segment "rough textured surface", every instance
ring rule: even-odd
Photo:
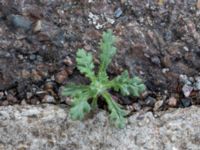
[[[72,121],[68,118],[67,113],[68,108],[63,106],[49,105],[41,105],[39,106],[9,106],[0,108],[0,150],[11,150],[15,149],[22,150],[26,149],[31,150],[80,150],[117,150],[160,150],[199,150],[200,140],[200,109],[197,107],[192,107],[184,109],[178,109],[154,115],[150,112],[146,113],[138,113],[132,116],[128,119],[128,123],[125,129],[121,130],[111,127],[107,118],[107,114],[105,112],[101,111],[93,116],[88,118],[82,122],[76,121]]]
[[[8,105],[19,104],[24,100],[29,104],[36,104],[46,102],[48,97],[57,102],[64,103],[67,101],[58,93],[62,87],[70,82],[87,82],[87,79],[82,77],[76,69],[75,55],[79,47],[82,48],[93,54],[96,68],[99,64],[99,42],[101,38],[102,32],[108,29],[112,29],[116,39],[117,52],[108,69],[108,73],[110,77],[118,75],[124,70],[128,70],[130,75],[138,75],[144,80],[148,90],[147,96],[151,97],[142,103],[137,99],[122,97],[114,94],[117,98],[121,99],[121,103],[125,105],[132,105],[133,101],[141,109],[148,106],[152,109],[166,110],[169,106],[167,100],[170,96],[176,98],[177,102],[175,107],[186,107],[191,105],[199,105],[200,89],[200,19],[199,1],[195,0],[0,0],[0,88],[0,105]],[[153,108],[156,102],[161,104],[160,107]],[[186,97],[187,104],[184,103]]]

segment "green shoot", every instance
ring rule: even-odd
[[[117,127],[122,128],[125,126],[125,117],[127,113],[126,111],[122,109],[122,106],[114,101],[111,94],[109,92],[110,88],[120,93],[124,96],[139,96],[146,88],[141,79],[138,77],[129,78],[128,71],[125,71],[120,75],[111,80],[108,79],[107,70],[108,67],[111,62],[113,57],[116,53],[116,47],[114,47],[115,40],[115,36],[113,35],[111,30],[107,30],[109,31],[103,33],[102,39],[100,43],[101,54],[100,55],[100,63],[99,70],[96,74],[94,71],[94,65],[91,53],[87,52],[83,49],[78,49],[76,56],[77,67],[80,72],[90,79],[91,83],[88,85],[79,85],[71,84],[66,86],[63,91],[62,94],[66,96],[70,96],[73,100],[72,107],[70,110],[70,114],[71,118],[75,120],[79,119],[83,119],[85,114],[90,112],[91,109],[97,108],[97,102],[100,95],[105,100],[108,105],[108,108],[110,112],[110,119],[113,124]],[[93,101],[90,105],[88,101],[90,99]]]

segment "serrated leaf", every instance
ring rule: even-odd
[[[94,71],[93,72],[94,67],[92,55],[91,53],[87,52],[83,49],[78,49],[78,51],[76,55],[77,68],[78,68],[81,73],[86,74],[84,75],[92,80],[94,80],[95,76]]]
[[[64,87],[62,91],[62,95],[65,96],[77,97],[77,96],[87,92],[88,90],[89,92],[89,86],[85,85],[78,85],[72,84],[68,84],[68,85]]]
[[[123,128],[125,125],[125,118],[124,118],[126,114],[126,111],[120,108],[121,106],[114,101],[111,96],[108,92],[105,92],[103,95],[103,96],[105,99],[108,105],[108,109],[109,109],[111,113],[110,114],[110,119],[112,123],[114,123],[115,126],[119,128]]]
[[[85,114],[90,112],[91,108],[87,101],[87,98],[81,97],[77,98],[74,99],[72,108],[71,108],[69,113],[70,113],[71,118],[74,120],[80,120],[84,118]]]
[[[116,47],[114,47],[115,40],[115,36],[113,35],[111,30],[107,30],[107,32],[103,32],[102,41],[101,39],[100,46],[101,51],[100,58],[100,62],[101,62],[99,71],[98,76],[101,78],[107,77],[106,70],[108,66],[112,60],[112,58],[116,53]]]
[[[146,88],[144,84],[143,84],[141,79],[138,77],[136,77],[130,78],[128,74],[128,71],[124,71],[120,76],[118,76],[111,81],[111,84],[115,91],[120,91],[122,95],[126,96],[130,95],[133,96],[137,96],[137,98],[140,94],[140,93],[144,92],[144,91]]]

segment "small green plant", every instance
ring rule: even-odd
[[[123,128],[125,124],[126,111],[122,109],[122,106],[117,103],[113,100],[112,96],[109,92],[109,88],[121,93],[124,96],[139,96],[141,92],[145,91],[145,86],[142,82],[142,80],[138,77],[129,78],[128,71],[125,71],[120,75],[111,80],[110,81],[107,72],[107,68],[111,61],[113,56],[116,54],[116,47],[114,47],[115,37],[111,32],[113,31],[109,30],[103,33],[103,36],[100,45],[101,52],[100,57],[100,62],[99,71],[95,73],[94,70],[94,65],[92,55],[91,53],[87,52],[83,49],[78,49],[76,56],[77,67],[80,72],[90,79],[91,83],[88,85],[82,85],[70,84],[65,87],[62,94],[65,96],[70,96],[73,100],[72,104],[72,108],[70,110],[70,114],[71,118],[75,120],[79,119],[79,120],[83,119],[85,114],[89,112],[93,109],[97,108],[97,101],[100,96],[105,100],[108,105],[108,108],[110,112],[110,121],[120,128]],[[91,100],[91,103],[88,101]]]

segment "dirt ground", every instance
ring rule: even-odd
[[[117,38],[116,46],[118,51],[108,70],[110,77],[120,74],[124,69],[128,69],[131,76],[138,75],[144,80],[148,90],[139,98],[129,97],[123,97],[116,93],[112,93],[120,103],[127,106],[126,108],[136,111],[143,109],[156,111],[168,109],[170,107],[186,107],[200,104],[200,1],[194,0],[123,0],[0,0],[0,7],[0,105],[24,104],[57,103],[69,103],[69,98],[62,97],[60,93],[63,86],[69,82],[85,83],[88,80],[78,72],[75,66],[75,55],[78,48],[82,48],[93,53],[96,66],[98,66],[99,45],[98,44],[101,38],[102,32],[108,29],[112,29]]]

